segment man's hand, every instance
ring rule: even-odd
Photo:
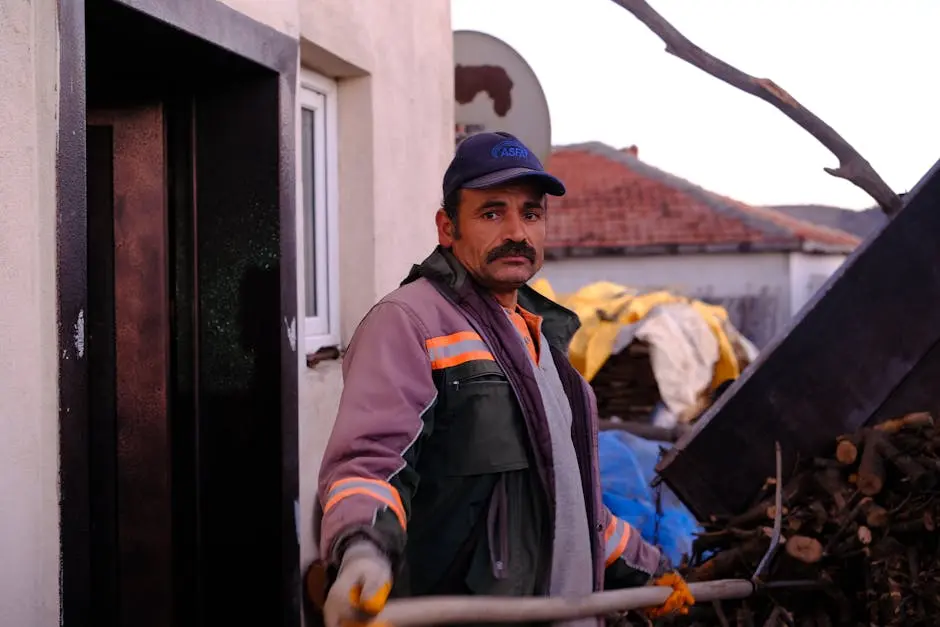
[[[392,587],[392,576],[390,562],[381,551],[371,542],[364,540],[352,543],[345,551],[338,575],[328,594],[323,610],[326,627],[347,627],[369,621],[383,609]]]
[[[672,587],[673,591],[669,598],[665,602],[662,606],[644,609],[644,613],[649,619],[653,619],[676,613],[683,615],[688,614],[690,605],[694,605],[695,600],[683,578],[677,572],[669,572],[655,581],[652,585]]]

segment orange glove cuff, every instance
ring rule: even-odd
[[[382,611],[390,594],[391,588],[391,582],[386,582],[370,597],[362,598],[362,585],[355,586],[349,591],[350,603],[353,607],[357,607],[367,614],[376,615]]]
[[[694,605],[695,600],[687,584],[679,574],[674,572],[670,572],[656,580],[654,584],[658,586],[666,586],[670,587],[674,590],[662,606],[648,609],[644,612],[648,618],[653,619],[673,614],[687,615],[690,606]]]

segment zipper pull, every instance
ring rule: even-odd
[[[459,390],[459,381],[452,382],[455,392]]]

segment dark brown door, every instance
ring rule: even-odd
[[[90,410],[90,482],[93,597],[95,601],[93,624],[144,627],[170,627],[172,611],[172,555],[169,436],[170,310],[168,279],[168,230],[166,156],[163,108],[159,104],[118,110],[88,111],[88,206]]]

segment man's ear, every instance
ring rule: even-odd
[[[436,223],[438,232],[439,244],[443,247],[447,248],[452,246],[453,242],[456,238],[456,225],[452,222],[447,214],[443,209],[439,209],[436,215]]]

